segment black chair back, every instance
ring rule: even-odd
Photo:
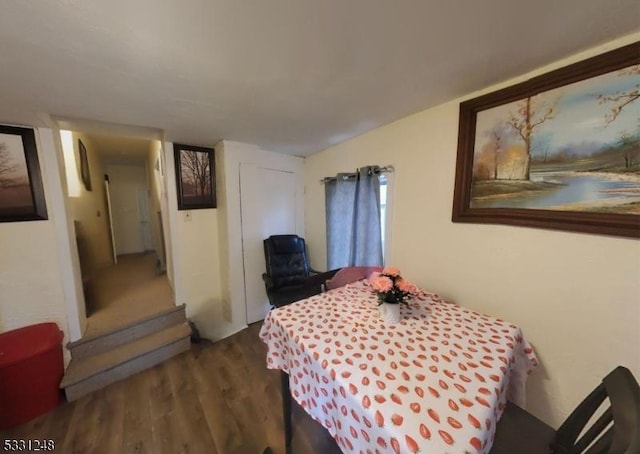
[[[567,418],[557,431],[513,403],[508,402],[504,413],[498,422],[494,441],[490,454],[630,454],[640,454],[640,387],[631,372],[626,367],[618,366],[603,379],[601,384],[585,398]]]
[[[274,287],[277,288],[303,284],[310,275],[310,267],[307,257],[305,240],[295,235],[274,235],[264,240],[264,248],[267,273],[270,277]]]
[[[583,400],[579,406],[574,410],[557,431],[555,439],[552,445],[552,452],[557,454],[582,453],[586,454],[609,453],[640,453],[640,387],[631,373],[627,368],[619,366],[604,378],[601,384]],[[589,427],[586,426],[608,397],[610,405]]]

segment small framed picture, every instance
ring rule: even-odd
[[[37,153],[34,130],[30,128],[17,127],[0,125],[0,222],[44,220],[48,219],[43,187]]]
[[[92,186],[91,182],[90,173],[86,148],[83,143],[79,138],[78,140],[79,150],[81,173],[81,177],[86,190],[88,191],[92,191]]]
[[[214,149],[181,144],[174,144],[174,154],[176,173],[178,204],[178,210],[186,210],[212,208],[216,208],[215,177],[215,170]]]

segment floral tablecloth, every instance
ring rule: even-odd
[[[435,295],[426,293],[401,308],[403,320],[396,324],[386,324],[379,317],[376,296],[365,280],[354,283],[269,312],[259,336],[268,345],[267,368],[282,370],[289,374],[292,397],[330,432],[344,452],[367,453],[464,453],[489,452],[497,421],[503,412],[507,398],[520,405],[524,405],[524,382],[537,363],[534,353],[517,326],[444,301]]]

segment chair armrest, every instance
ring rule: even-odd
[[[323,285],[327,280],[332,278],[340,269],[340,268],[332,270],[323,272],[319,272],[316,274],[310,275],[308,279],[307,278],[307,283],[314,285]]]
[[[310,272],[314,274],[321,274],[326,276],[331,277],[337,273],[341,268],[339,268],[327,271],[321,271],[310,268]]]

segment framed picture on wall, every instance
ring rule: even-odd
[[[86,148],[82,141],[78,139],[79,152],[81,173],[81,177],[86,190],[88,191],[92,191],[92,186],[91,182],[89,166],[87,152]]]
[[[181,144],[174,144],[174,153],[178,202],[178,210],[216,208],[215,177],[215,170],[214,149]]]
[[[459,136],[452,221],[459,222],[503,224],[632,237],[640,237],[640,42],[632,44],[536,77],[519,84],[463,102],[460,106]]]
[[[37,153],[34,129],[0,125],[0,222],[43,220],[48,219],[41,175]]]

